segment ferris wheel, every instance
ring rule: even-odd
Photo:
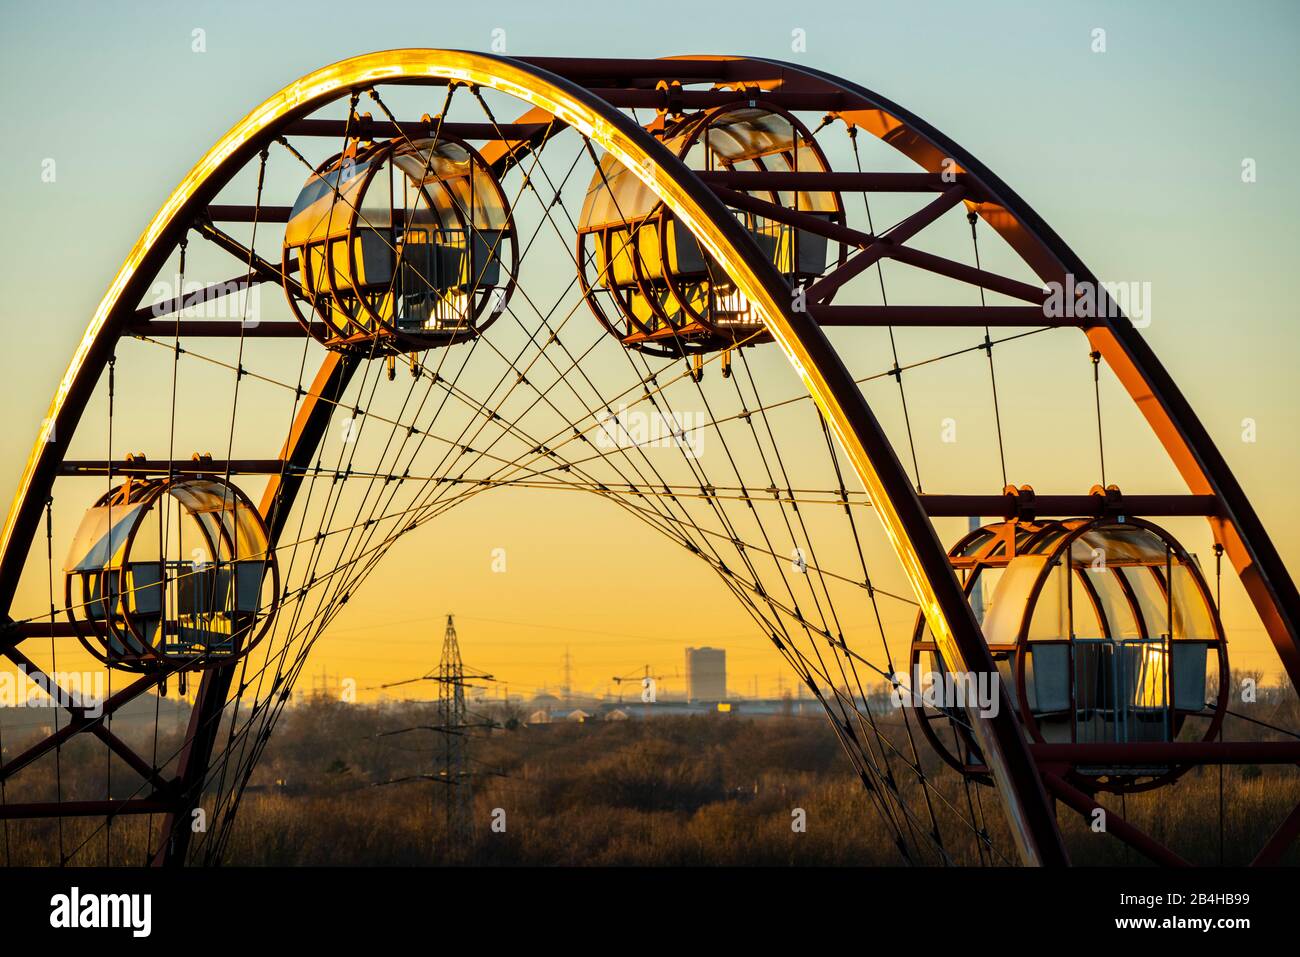
[[[0,653],[53,695],[62,658],[89,656],[109,680],[102,712],[70,699],[47,734],[0,759],[0,817],[8,827],[43,827],[62,864],[218,862],[244,791],[311,650],[359,588],[383,589],[382,561],[395,543],[470,500],[515,489],[594,496],[681,548],[681,568],[624,568],[647,601],[690,603],[692,588],[717,587],[822,705],[888,844],[905,863],[1056,865],[1072,859],[1065,820],[1107,812],[1106,836],[1161,864],[1184,863],[1180,850],[1134,823],[1111,801],[1171,786],[1197,767],[1300,764],[1300,727],[1234,741],[1231,633],[1220,613],[1225,577],[1264,630],[1291,685],[1300,681],[1300,598],[1260,519],[1195,413],[1124,310],[1120,288],[1098,280],[1053,230],[989,169],[916,115],[856,84],[807,67],[757,58],[710,56],[644,60],[509,57],[450,50],[399,49],[324,66],[267,99],[212,146],[151,219],[100,303],[53,399],[9,511],[0,552]],[[180,747],[143,750],[113,731],[112,715],[145,695],[196,694]],[[1287,809],[1249,859],[1277,862],[1300,831],[1300,790],[1291,779]],[[938,451],[959,423],[981,448],[959,465]],[[961,412],[933,429],[936,395]],[[1140,431],[1142,454],[1115,454]]]

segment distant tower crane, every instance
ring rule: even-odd
[[[623,704],[623,684],[627,682],[639,682],[643,690],[648,687],[649,682],[662,680],[672,676],[664,675],[650,675],[651,666],[647,664],[642,667],[641,673],[633,673],[628,675],[615,677],[611,679],[619,688],[618,704]]]

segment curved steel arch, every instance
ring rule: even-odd
[[[795,310],[785,283],[709,185],[615,105],[578,82],[617,75],[619,63],[505,57],[459,51],[409,49],[367,54],[327,66],[286,87],[239,122],[201,159],[148,225],[101,302],[57,392],[7,518],[0,547],[0,605],[9,608],[34,530],[70,437],[132,309],[183,233],[240,168],[267,146],[287,124],[340,97],[385,82],[463,83],[498,90],[531,104],[531,116],[548,116],[583,133],[639,176],[688,228],[754,306],[821,411],[870,496],[951,670],[992,674],[995,670],[980,630],[920,500],[860,390],[811,314]],[[1146,414],[1193,490],[1217,494],[1222,510],[1211,520],[1252,593],[1291,674],[1296,679],[1295,590],[1244,496],[1187,405],[1128,321],[1121,318],[1089,328],[1089,335]],[[807,68],[767,61],[717,57],[635,62],[644,72],[656,67],[695,83],[705,74],[716,81],[831,94],[842,117],[887,141],[934,173],[950,158],[980,186],[986,199],[979,211],[1044,279],[1068,273],[1091,278],[1076,257],[1026,205],[980,164],[916,118],[860,87]],[[983,753],[993,773],[1022,859],[1031,864],[1064,863],[1065,853],[1043,785],[1003,690],[1004,705],[993,718],[972,716]],[[221,710],[232,672],[224,667],[205,674],[181,768],[173,816],[194,802],[212,743],[201,730],[204,714]],[[281,458],[288,463],[310,454],[321,437],[328,411],[318,399],[341,392],[357,363],[330,353],[303,405]],[[298,480],[282,477],[270,483],[261,506],[275,534],[294,496]],[[183,859],[189,829],[173,829],[174,840],[160,851],[160,859]]]

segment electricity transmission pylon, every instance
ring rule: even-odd
[[[448,614],[438,673],[439,690],[438,711],[438,728],[442,741],[434,772],[445,785],[443,796],[446,840],[449,847],[465,844],[472,835],[472,792],[468,753],[468,727],[465,697],[465,673],[452,614]]]

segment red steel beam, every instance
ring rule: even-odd
[[[1015,280],[913,248],[899,245],[889,247],[885,255],[890,258],[936,274],[981,287],[1032,303],[1043,303],[1047,297],[1043,287]]]
[[[153,785],[159,793],[166,791],[169,786],[160,776],[155,768],[138,755],[131,747],[109,730],[105,719],[111,712],[105,711],[100,715],[91,715],[85,706],[73,704],[71,695],[40,667],[16,648],[9,648],[5,654],[21,668],[29,680],[41,687],[57,706],[69,712],[75,720],[81,722],[128,765]]]
[[[111,697],[103,704],[102,713],[94,719],[74,717],[56,732],[48,736],[0,767],[0,780],[6,780],[23,767],[30,764],[76,734],[99,722],[123,705],[162,681],[165,675],[156,673],[143,676]],[[13,648],[6,653],[13,655]]]
[[[141,307],[134,312],[133,318],[138,321],[160,318],[183,310],[192,308],[216,301],[236,291],[242,291],[252,285],[259,285],[265,282],[271,281],[269,277],[259,274],[253,276],[250,281],[246,272],[223,283],[210,284],[187,295],[178,296]],[[299,264],[295,261],[289,265],[291,273],[297,270]]]
[[[1018,496],[996,495],[943,495],[926,494],[920,497],[930,517],[960,517],[997,516],[1013,518],[1022,512]],[[1217,497],[1212,495],[1126,495],[1120,500],[1124,515],[1181,517],[1188,516],[1214,516],[1219,508]],[[1022,505],[1036,516],[1086,516],[1099,517],[1104,514],[1105,500],[1099,495],[1035,495],[1031,503],[1026,502]]]
[[[696,176],[711,187],[724,187],[739,190],[776,190],[902,192],[917,192],[946,191],[954,185],[971,186],[971,180],[966,173],[947,174],[922,172],[876,172],[709,170],[696,172]]]
[[[1030,743],[1030,752],[1039,764],[1099,765],[1123,767],[1128,766],[1200,764],[1300,764],[1300,741],[1186,741],[1182,742],[1149,742],[1058,744]]]
[[[876,242],[877,237],[804,212],[799,212],[747,194],[716,186],[714,191],[722,201],[731,207],[752,212],[758,215],[851,245],[864,247]]]
[[[788,92],[776,90],[762,90],[753,98],[744,93],[730,90],[684,90],[675,92],[651,89],[598,88],[590,91],[611,105],[620,108],[670,109],[699,110],[755,99],[793,111],[837,112],[845,106],[845,97],[837,91]]]
[[[265,459],[197,460],[137,460],[130,462],[114,460],[66,460],[60,465],[59,474],[64,476],[83,475],[153,475],[184,474],[223,475],[227,473],[256,475],[279,474],[285,466],[280,458]]]
[[[1297,804],[1253,860],[1250,866],[1276,866],[1286,851],[1300,834],[1300,804]]]
[[[301,119],[286,124],[283,134],[293,136],[316,136],[342,140],[345,133],[365,139],[390,139],[404,135],[411,140],[433,138],[435,134],[466,140],[527,139],[543,131],[548,123],[474,123],[429,121],[403,121],[399,125],[387,120],[357,118],[349,126],[346,120],[322,119]]]
[[[775,79],[780,71],[769,65],[754,61],[718,59],[691,59],[609,58],[529,56],[516,59],[583,84],[599,80],[647,83],[651,88],[660,80],[677,80],[683,82],[719,82],[747,80]]]
[[[829,302],[839,288],[889,254],[891,246],[904,243],[931,224],[968,195],[968,189],[961,184],[945,190],[943,194],[887,231],[878,241],[813,284],[807,291],[808,299],[815,302]]]
[[[1072,786],[1056,774],[1047,773],[1042,776],[1044,784],[1049,792],[1086,818],[1090,818],[1096,809],[1102,808],[1106,814],[1105,821],[1106,832],[1115,836],[1156,862],[1168,866],[1187,867],[1191,864],[1180,856],[1169,850],[1110,810],[1105,808],[1091,797]]]
[[[158,768],[154,767],[136,752],[124,741],[110,731],[106,725],[101,723],[93,726],[90,730],[99,738],[131,768],[154,787],[156,793],[164,794],[171,789],[171,783],[162,777]]]
[[[259,206],[243,204],[213,204],[206,207],[206,215],[211,222],[240,223],[252,223],[255,219],[261,223],[288,223],[292,213],[292,206],[263,204]],[[404,208],[393,208],[391,212],[393,221],[402,222],[408,214],[408,210]],[[291,265],[291,271],[295,271],[298,264]]]
[[[73,624],[67,621],[56,621],[52,623],[47,621],[28,621],[15,623],[6,630],[8,636],[13,636],[15,644],[30,638],[74,638],[79,634]]]
[[[986,326],[995,327],[1078,327],[1078,320],[1070,318],[1046,318],[1041,308],[1033,306],[931,306],[909,305],[898,306],[810,305],[807,310],[822,326],[890,326],[982,328]],[[809,299],[816,287],[808,289]]]
[[[175,320],[159,319],[137,319],[124,324],[123,335],[171,338],[178,334],[183,338],[301,338],[305,333],[300,323],[279,320],[253,323],[244,323],[237,320],[181,320],[178,324]],[[328,330],[324,323],[313,322],[313,328],[318,328],[323,335]]]
[[[202,236],[246,266],[247,274],[259,275],[267,281],[282,283],[292,293],[303,299],[312,298],[305,295],[298,283],[283,276],[281,266],[270,263],[233,237],[216,227],[211,220],[196,222],[194,229]]]
[[[9,803],[0,805],[0,819],[45,818],[90,816],[102,816],[113,817],[125,814],[164,814],[170,806],[164,801],[148,799],[131,799],[120,801],[103,800],[25,803]]]
[[[214,222],[230,222],[251,223],[255,219],[261,223],[288,223],[291,215],[292,207],[280,205],[263,205],[259,207],[249,205],[213,204],[206,208],[208,217]]]

